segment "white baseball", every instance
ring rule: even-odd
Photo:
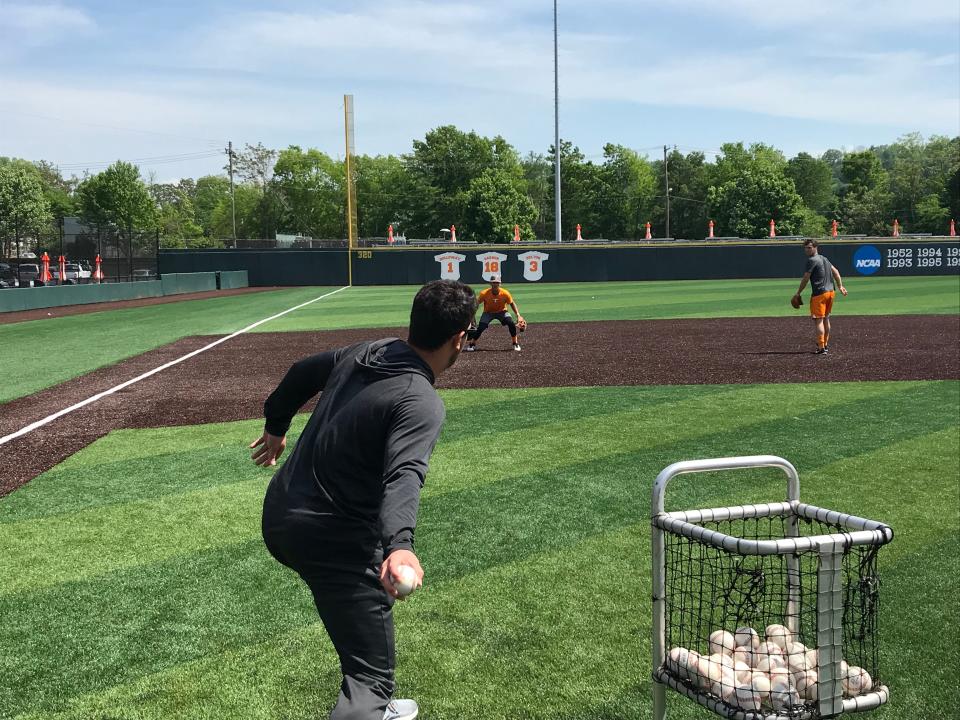
[[[842,683],[844,692],[847,696],[856,696],[868,692],[872,689],[872,679],[866,670],[857,666],[851,666]]]
[[[787,655],[787,663],[791,670],[804,670],[808,668],[809,664],[806,646],[799,642],[795,642],[788,648]]]
[[[735,698],[735,693],[736,687],[732,684],[728,684],[722,681],[718,682],[714,682],[711,686],[710,692],[714,695],[721,698],[724,702],[731,703]]]
[[[751,627],[741,627],[736,629],[734,636],[736,646],[741,646],[756,650],[760,643],[760,639],[758,633]]]
[[[808,701],[816,701],[817,697],[817,691],[818,675],[815,670],[805,670],[803,671],[795,672],[793,677],[794,685],[801,698]]]
[[[752,667],[754,663],[754,650],[752,646],[739,646],[735,648],[734,657],[735,662],[740,662]]]
[[[666,665],[669,671],[675,675],[683,677],[685,673],[689,652],[686,648],[678,647],[674,647],[669,652],[666,661]]]
[[[749,683],[752,678],[752,668],[744,662],[739,661],[735,661],[734,670],[737,683],[740,684]]]
[[[806,655],[807,661],[807,665],[808,669],[816,670],[818,666],[818,651],[815,647],[807,650]]]
[[[759,697],[761,702],[765,701],[769,695],[771,690],[771,685],[769,677],[766,673],[755,671],[752,676],[752,686],[754,691]]]
[[[393,575],[392,582],[398,593],[398,596],[402,598],[411,594],[416,587],[417,579],[416,571],[411,566],[401,565],[396,570],[396,574]]]
[[[730,655],[719,653],[713,653],[710,657],[711,662],[733,669],[735,662],[732,656]]]
[[[773,642],[768,641],[766,642],[762,642],[754,654],[755,668],[765,657],[773,656],[782,659],[783,653],[779,645]]]
[[[771,704],[774,710],[778,711],[787,709],[800,704],[800,697],[796,690],[790,688],[785,689],[776,689],[771,692],[770,699]]]
[[[793,642],[792,637],[792,633],[785,626],[778,624],[773,624],[766,627],[765,633],[767,641],[774,643],[783,651]]]
[[[770,674],[775,670],[785,669],[786,664],[780,656],[774,655],[766,655],[757,664],[755,669],[758,671]]]
[[[736,704],[742,709],[756,711],[760,709],[761,701],[760,697],[754,690],[751,683],[746,683],[737,686],[735,690],[735,696]]]
[[[709,645],[711,654],[723,654],[732,655],[735,647],[734,635],[727,631],[723,630],[716,630],[709,635]]]
[[[788,669],[784,667],[778,667],[771,670],[769,673],[772,690],[781,689],[785,690],[793,688],[793,679],[792,675]]]

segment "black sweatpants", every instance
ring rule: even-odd
[[[500,313],[482,313],[481,318],[476,329],[472,332],[472,336],[468,336],[468,340],[476,342],[492,321],[496,320],[508,328],[510,335],[515,343],[517,339],[517,329],[515,321],[510,314],[505,311]]]
[[[372,552],[361,544],[345,541],[343,529],[333,530],[313,516],[287,510],[271,503],[268,495],[263,514],[263,536],[268,549],[277,560],[297,572],[311,590],[317,610],[339,656],[343,678],[338,700],[329,720],[381,720],[395,689],[395,646],[392,607],[394,601],[382,587],[379,579],[382,551],[378,546]]]

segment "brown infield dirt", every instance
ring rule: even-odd
[[[438,389],[637,385],[716,384],[960,379],[960,317],[947,315],[919,316],[851,316],[836,318],[829,355],[813,354],[813,326],[808,318],[697,319],[533,324],[521,338],[523,351],[513,352],[506,329],[494,324],[484,335],[476,353],[467,353],[437,381]],[[263,402],[293,362],[308,355],[363,340],[406,335],[403,328],[245,334],[62,417],[0,448],[0,498],[114,429],[191,425],[261,417]],[[215,338],[189,337],[35,394],[0,405],[0,437],[203,346]]]

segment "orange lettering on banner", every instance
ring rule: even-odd
[[[448,261],[447,266],[448,273],[453,273],[453,263]]]
[[[538,261],[536,260],[530,260],[530,271],[535,273],[536,271],[537,273],[538,265]]]
[[[485,264],[485,272],[494,272],[494,273],[499,271],[499,262],[495,260],[493,261],[487,261]]]

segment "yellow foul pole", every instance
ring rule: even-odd
[[[348,285],[352,285],[352,267],[353,251],[357,237],[357,214],[355,188],[353,172],[354,132],[353,96],[345,93],[344,98],[345,157],[346,190],[347,208],[348,243]]]

